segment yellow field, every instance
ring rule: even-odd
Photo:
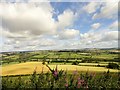
[[[78,65],[97,65],[99,64],[97,63],[81,63]],[[105,63],[104,63],[100,63],[99,65],[109,65]]]
[[[40,62],[27,62],[25,63],[15,64],[3,66],[1,67],[2,69],[2,76],[11,75],[16,75],[25,74],[29,74],[33,73],[34,69],[36,68],[37,73],[40,73],[42,71],[42,67],[44,72],[45,72],[49,71],[47,67]],[[101,72],[109,70],[108,69],[103,67],[99,67],[85,66],[70,65],[58,65],[58,69],[61,70],[61,69],[64,70],[72,71],[76,70],[81,71],[88,71]],[[118,72],[118,70],[109,69],[111,73],[112,72]],[[57,66],[55,65],[48,65],[52,68],[54,68]]]

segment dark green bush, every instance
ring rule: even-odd
[[[43,61],[42,63],[44,66],[45,62],[45,61]]]
[[[98,67],[100,67],[99,63],[97,66]]]
[[[109,63],[107,66],[107,68],[115,69],[119,69],[119,65],[115,63]]]
[[[72,61],[72,65],[78,65],[80,63],[78,61],[74,61],[73,63]]]

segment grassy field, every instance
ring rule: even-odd
[[[44,72],[45,72],[49,71],[47,67],[46,66],[41,63],[43,62],[27,62],[25,63],[14,64],[10,64],[3,66],[2,67],[2,76],[11,75],[15,75],[28,74],[32,74],[35,68],[36,68],[37,73],[40,73],[42,70],[42,68]],[[107,68],[103,67],[99,67],[85,66],[71,65],[57,65],[58,66],[58,70],[59,70],[63,69],[61,70],[73,71],[77,70],[78,71],[82,71],[83,73],[83,71],[98,72],[103,72],[109,70]],[[113,69],[109,69],[111,73],[112,72],[118,72],[118,70]],[[52,68],[52,69],[56,67],[56,65],[48,65]]]
[[[78,87],[78,84],[81,83],[81,87],[88,87],[111,88],[119,88],[119,81],[120,77],[119,76],[120,66],[118,54],[114,53],[111,54],[110,52],[104,50],[100,50],[98,54],[94,51],[84,51],[86,50],[78,52],[72,51],[68,52],[64,51],[65,52],[53,51],[45,51],[25,52],[17,52],[11,53],[13,52],[7,53],[3,53],[2,56],[3,56],[1,62],[2,64],[0,68],[1,68],[2,72],[1,71],[2,81],[2,88],[4,88],[4,90],[7,90],[7,88],[15,88],[15,90],[18,88],[18,89],[25,88],[56,88],[61,87],[65,88],[67,84],[69,88]],[[48,64],[49,68],[44,64],[44,63]],[[57,64],[57,68],[56,70],[56,66]],[[63,70],[65,71],[60,71]],[[41,72],[43,71],[44,73]]]
[[[116,54],[106,54],[104,53],[100,55],[94,55],[93,58],[97,58],[108,59],[114,59],[114,58],[119,56]]]

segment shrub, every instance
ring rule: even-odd
[[[119,69],[119,65],[115,63],[109,63],[107,66],[107,68],[115,69]]]
[[[80,63],[78,61],[74,61],[73,63],[72,61],[72,65],[78,65]]]
[[[81,63],[85,63],[86,61],[87,60],[82,60]]]
[[[43,61],[42,63],[44,66],[45,62],[45,61]]]
[[[100,67],[99,63],[97,66],[98,67]]]

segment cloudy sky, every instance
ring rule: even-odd
[[[7,1],[2,0],[0,4],[0,16],[1,20],[0,29],[1,30],[0,37],[0,43],[1,51],[12,51],[29,50],[33,50],[64,49],[72,49],[93,48],[111,48],[118,47],[118,32],[119,34],[118,27],[118,3],[116,2],[48,2],[50,1],[44,2],[29,2],[29,0],[22,0],[23,2],[21,3],[15,2],[16,0],[5,0]]]

